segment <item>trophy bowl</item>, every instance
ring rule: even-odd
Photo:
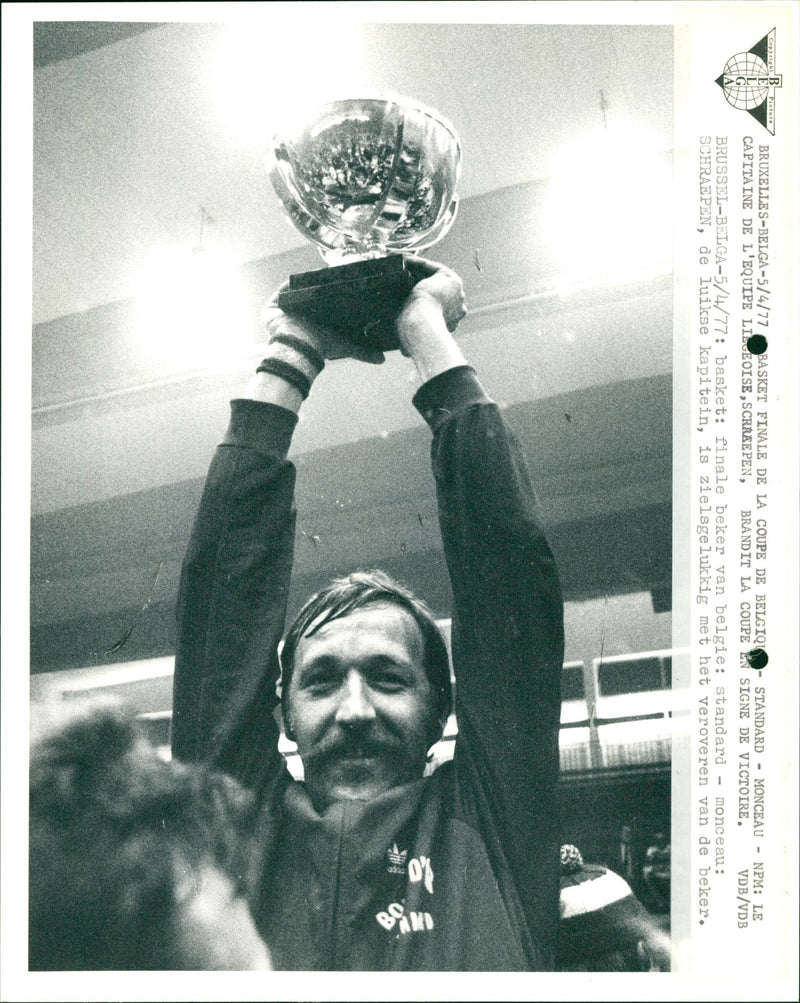
[[[415,281],[406,256],[431,246],[447,233],[455,218],[458,205],[456,190],[461,164],[461,147],[453,126],[435,112],[414,101],[394,96],[340,100],[316,107],[297,127],[275,135],[268,163],[270,178],[289,219],[303,236],[318,247],[328,267],[292,276],[278,301],[282,309],[322,322],[345,336],[384,350],[399,347],[393,320]]]

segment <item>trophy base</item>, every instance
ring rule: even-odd
[[[381,258],[368,259],[292,275],[289,280],[289,288],[278,295],[278,306],[286,312],[316,321],[358,345],[384,351],[400,348],[394,321],[410,290],[417,280],[411,276],[403,254],[392,254]]]

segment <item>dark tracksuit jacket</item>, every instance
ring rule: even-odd
[[[277,968],[289,970],[398,970],[505,971],[550,969],[558,919],[558,835],[555,813],[564,614],[557,572],[539,521],[534,494],[516,441],[469,366],[461,366],[436,376],[418,391],[413,402],[433,430],[432,461],[444,548],[453,589],[452,636],[458,733],[453,761],[441,765],[431,776],[391,790],[368,802],[340,802],[317,814],[302,784],[292,779],[277,749],[275,686],[293,554],[295,467],[286,459],[297,416],[272,404],[234,400],[228,434],[213,458],[185,560],[179,595],[179,635],[174,692],[173,749],[175,757],[220,767],[256,792],[262,808],[258,834],[260,884],[253,899],[253,912]]]

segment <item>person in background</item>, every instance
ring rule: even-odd
[[[269,307],[267,353],[242,399],[233,401],[229,432],[213,458],[184,563],[178,602],[179,630],[174,691],[173,755],[226,770],[256,793],[261,804],[262,882],[252,907],[278,970],[521,971],[551,969],[558,923],[557,818],[558,739],[563,648],[563,604],[558,576],[520,446],[451,334],[465,314],[462,280],[446,267],[409,257],[417,279],[395,322],[402,352],[413,360],[422,383],[412,402],[432,431],[431,457],[443,546],[453,592],[452,641],[458,735],[453,759],[424,777],[428,751],[440,739],[452,705],[447,651],[430,610],[406,588],[379,571],[351,573],[310,598],[289,630],[279,658],[293,560],[295,467],[286,457],[302,403],[329,360],[347,357],[380,363],[384,356],[338,338],[330,331]],[[281,669],[281,711],[286,734],[296,742],[304,770],[303,783],[292,779],[278,750],[276,683]]]
[[[606,971],[670,971],[670,941],[635,896],[627,882],[616,873],[600,865],[584,863],[581,853],[575,845],[565,844],[560,849],[561,880],[560,885],[560,927],[558,966],[561,971],[601,972]]]
[[[619,874],[634,888],[636,881],[636,870],[634,856],[634,848],[633,831],[631,825],[626,824],[621,827],[619,842]]]
[[[653,842],[646,851],[642,874],[648,904],[654,912],[661,912],[669,910],[671,881],[671,848],[665,835],[659,831],[653,838]]]
[[[271,966],[269,953],[254,926],[247,902],[250,861],[248,845],[253,810],[252,799],[229,777],[161,759],[130,717],[117,707],[89,704],[68,708],[34,706],[30,763],[29,869],[29,969],[35,971],[164,970],[268,970]]]

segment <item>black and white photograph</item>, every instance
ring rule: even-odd
[[[795,681],[781,682],[797,641],[778,636],[797,584],[777,582],[798,544],[787,501],[796,485],[796,457],[772,414],[797,415],[783,388],[797,350],[784,335],[797,308],[785,279],[796,249],[796,198],[780,200],[798,160],[780,165],[791,123],[796,15],[776,3],[774,20],[704,73],[717,124],[681,127],[695,84],[675,68],[697,41],[670,4],[375,4],[83,4],[3,4],[4,72],[20,89],[4,88],[3,216],[22,216],[19,260],[4,234],[4,288],[16,287],[3,327],[3,579],[4,999],[485,999],[678,997],[727,952],[783,925],[770,968],[770,998],[791,998],[790,896],[796,894]]]

